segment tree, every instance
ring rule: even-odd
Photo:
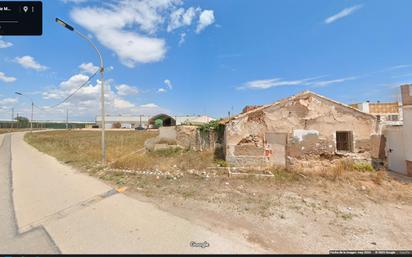
[[[17,123],[17,127],[20,128],[27,128],[31,125],[29,125],[30,123],[29,119],[25,117],[21,116],[20,116],[16,118]]]

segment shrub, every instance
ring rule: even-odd
[[[354,163],[353,165],[353,169],[357,171],[364,172],[370,172],[374,171],[374,170],[373,166],[369,163],[363,162],[359,163]]]
[[[182,149],[180,148],[167,148],[169,149],[165,149],[154,151],[153,154],[157,156],[164,157],[171,157],[179,154],[182,153]]]
[[[376,175],[375,173],[373,179],[372,177],[373,182],[377,184],[378,185],[382,185],[383,182],[386,176],[386,173],[383,171],[378,171],[380,172],[376,172]]]
[[[229,167],[229,165],[226,161],[221,159],[217,159],[216,161],[215,159],[215,164],[216,162],[217,166],[222,167]]]
[[[342,176],[345,171],[351,170],[352,167],[347,160],[341,160],[332,168],[333,178],[335,180],[340,177]]]

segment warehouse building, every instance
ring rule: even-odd
[[[159,114],[154,116],[141,115],[137,116],[113,116],[107,115],[105,118],[105,128],[117,128],[132,129],[141,127],[142,128],[156,128],[165,126],[188,125],[200,125],[208,123],[216,119],[208,116],[203,116],[199,115],[195,116],[176,116],[164,114]],[[101,116],[96,116],[96,124],[101,128]]]

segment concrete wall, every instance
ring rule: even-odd
[[[383,130],[383,135],[385,136],[387,143],[385,149],[386,154],[388,162],[388,166],[389,170],[397,172],[403,174],[407,174],[406,168],[405,155],[405,148],[404,133],[403,126],[395,126],[393,127],[388,127]]]
[[[362,152],[371,150],[369,142],[372,135],[376,133],[377,125],[376,119],[372,116],[356,111],[313,94],[302,94],[302,95],[285,100],[279,104],[256,110],[239,117],[231,121],[226,125],[225,136],[225,141],[226,161],[234,165],[249,163],[251,165],[261,165],[261,158],[250,158],[251,156],[247,154],[240,154],[238,149],[246,146],[255,150],[254,155],[261,153],[260,157],[264,155],[265,141],[265,134],[269,132],[282,133],[286,133],[289,135],[287,155],[298,157],[302,157],[309,154],[333,154],[336,148],[335,143],[337,131],[352,131],[353,135],[353,140],[352,144],[355,152]]]
[[[405,160],[407,168],[407,172],[409,176],[412,176],[412,105],[408,105],[403,107],[404,123],[403,129],[405,146]]]
[[[159,137],[158,135],[159,140],[175,142],[176,140],[176,135],[177,137],[176,131],[176,127],[174,126],[172,127],[160,127],[159,130]]]
[[[167,144],[171,147],[174,145],[181,147],[181,148],[199,151],[215,151],[215,156],[219,157],[223,154],[218,154],[222,147],[218,133],[214,130],[201,132],[197,126],[182,125],[182,126],[163,127],[159,128],[159,135],[155,138],[148,139],[145,143],[145,147],[149,150],[154,150],[156,145],[161,144]]]

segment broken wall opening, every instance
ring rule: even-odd
[[[336,134],[336,149],[337,151],[346,152],[353,152],[353,132],[351,131],[337,131]]]

